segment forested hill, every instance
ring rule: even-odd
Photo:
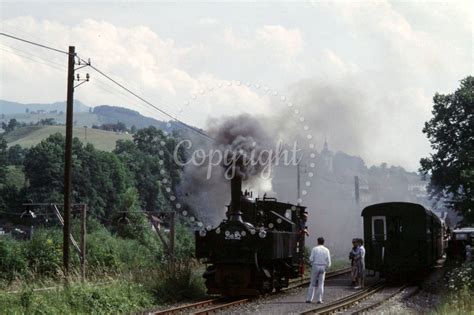
[[[0,114],[8,115],[32,112],[42,112],[47,113],[56,111],[57,112],[65,111],[66,105],[65,101],[60,102],[48,103],[22,103],[9,101],[0,99]],[[74,112],[85,112],[89,111],[89,107],[84,104],[78,100],[74,100]]]
[[[104,105],[100,105],[93,108],[93,114],[97,116],[100,123],[105,124],[111,124],[119,122],[123,123],[128,127],[134,126],[139,129],[144,128],[151,126],[154,126],[160,129],[164,129],[166,125],[166,122],[143,116],[139,112],[125,108],[116,106]]]
[[[92,107],[86,105],[78,100],[74,100],[74,119],[75,125],[81,127],[85,126],[90,127],[97,125],[123,123],[130,129],[133,125],[138,129],[153,126],[163,130],[166,125],[166,122],[141,115],[139,112],[122,107],[107,105],[103,105]],[[65,124],[65,118],[66,106],[65,102],[58,102],[46,104],[33,103],[27,104],[0,100],[0,126],[2,122],[8,123],[9,120],[16,119],[19,123],[34,124],[46,119],[54,119],[55,123],[61,124]]]

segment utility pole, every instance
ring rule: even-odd
[[[90,59],[75,70],[75,62],[76,55],[75,50],[75,46],[69,46],[68,59],[67,92],[66,125],[65,163],[64,172],[64,215],[63,238],[63,265],[65,274],[67,277],[69,271],[70,253],[70,237],[71,225],[70,221],[71,213],[72,179],[72,146],[73,124],[73,111],[74,89],[84,83],[89,81],[89,74],[87,73],[85,79],[81,79],[79,73],[75,80],[75,71],[85,67],[90,66]],[[74,87],[74,80],[81,82]],[[81,59],[79,58],[78,64],[81,65]]]
[[[81,269],[81,277],[82,281],[85,281],[86,269],[86,219],[87,205],[83,203],[81,210],[81,225],[80,234],[81,232],[80,241],[80,247],[81,255],[80,259]]]
[[[300,184],[300,163],[297,163],[297,204],[299,205],[300,202],[298,201],[301,199]]]
[[[66,138],[65,157],[64,180],[64,215],[63,238],[63,263],[64,271],[67,277],[69,271],[70,253],[70,244],[69,240],[71,223],[70,225],[71,202],[72,186],[72,150],[73,104],[74,84],[75,46],[69,46],[68,66],[67,87],[67,99],[66,122]]]
[[[168,214],[170,215],[169,219],[170,225],[169,246],[170,250],[171,268],[171,272],[175,273],[175,213],[176,212],[172,211]]]
[[[359,182],[359,178],[358,176],[354,176],[355,192],[355,200],[358,205],[360,199]]]

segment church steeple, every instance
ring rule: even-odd
[[[329,151],[328,142],[327,144],[327,139],[325,138],[323,149],[321,152],[321,160],[323,169],[326,171],[332,172],[333,170],[333,155],[331,151]]]

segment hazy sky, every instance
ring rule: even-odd
[[[431,99],[435,92],[450,93],[459,86],[459,80],[473,72],[472,27],[473,1],[439,1],[394,2],[386,1],[344,1],[284,2],[260,4],[236,2],[214,3],[188,2],[172,3],[103,1],[91,2],[0,1],[1,31],[65,50],[73,44],[81,58],[90,59],[94,65],[160,107],[188,123],[205,128],[207,118],[243,112],[272,115],[286,107],[289,101],[302,109],[298,117],[288,116],[297,122],[308,111],[308,124],[314,123],[314,143],[320,147],[326,136],[335,149],[362,156],[370,165],[386,161],[416,171],[419,159],[429,153],[429,144],[420,130],[431,115]],[[66,99],[66,56],[0,36],[0,98],[20,102],[51,102]],[[75,90],[75,98],[91,106],[103,104],[121,105],[138,110],[146,115],[164,119],[159,113],[125,94],[92,70],[82,69],[80,73],[90,72],[92,81]],[[349,114],[339,115],[345,108]]]

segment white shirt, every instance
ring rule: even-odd
[[[324,246],[322,245],[318,245],[312,249],[311,254],[309,259],[312,265],[325,265],[328,269],[331,265],[330,251]]]
[[[365,249],[363,245],[361,245],[360,248],[360,254],[362,259],[364,260],[365,258]]]

